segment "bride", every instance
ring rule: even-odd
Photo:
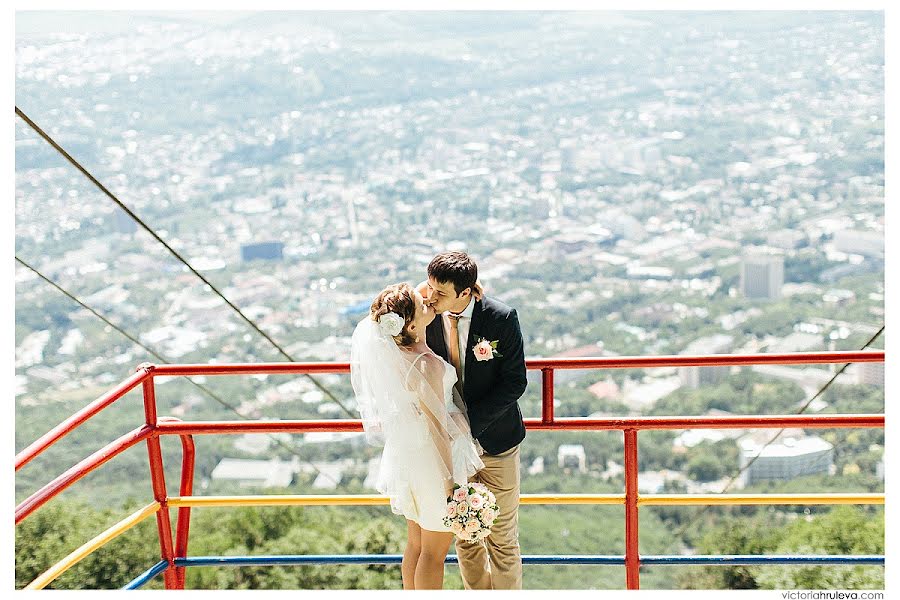
[[[357,325],[351,343],[351,380],[369,443],[384,446],[376,488],[389,497],[393,513],[402,515],[407,519],[408,537],[401,568],[404,589],[442,589],[444,564],[453,535],[442,522],[447,513],[447,499],[455,482],[465,484],[469,477],[484,466],[480,458],[481,448],[472,437],[463,402],[454,388],[457,378],[455,369],[429,349],[425,342],[425,328],[435,317],[434,310],[425,304],[420,293],[406,283],[386,287],[372,303],[370,314]]]

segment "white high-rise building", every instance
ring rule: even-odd
[[[782,255],[756,250],[744,255],[741,262],[740,275],[740,290],[745,297],[771,300],[780,298],[784,279],[784,260]]]

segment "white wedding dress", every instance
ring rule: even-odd
[[[464,484],[477,471],[483,467],[480,445],[472,437],[464,406],[454,386],[457,380],[455,368],[431,351],[414,353],[402,349],[379,331],[377,324],[366,318],[357,326],[351,347],[351,379],[369,442],[384,446],[375,488],[390,499],[391,511],[413,521],[429,531],[450,531],[443,523],[448,498],[454,483]]]

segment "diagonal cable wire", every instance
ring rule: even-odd
[[[731,487],[752,464],[761,456],[765,449],[775,442],[786,430],[786,428],[782,428],[770,439],[762,446],[753,458],[748,461],[726,484],[723,488],[720,493],[726,493]],[[848,367],[852,363],[845,363],[831,378],[821,389],[808,400],[803,405],[795,414],[801,414],[820,396],[825,392]],[[696,514],[694,518],[684,526],[678,529],[673,535],[678,538],[693,525],[706,511],[711,505],[704,505]],[[880,329],[866,342],[860,350],[866,350],[884,331],[885,327],[883,324]]]
[[[127,206],[111,192],[85,168],[23,112],[16,105],[15,113],[70,163],[94,184],[98,189],[115,203],[196,276],[201,280],[253,329],[277,349],[279,353],[291,362],[297,362],[283,348],[227,298],[205,277],[199,272]],[[346,407],[337,397],[310,374],[305,375],[350,417],[355,418],[355,414]]]
[[[87,310],[106,324],[157,359],[160,363],[170,364],[170,362],[126,331],[102,315],[32,266],[16,256],[16,261],[36,274],[36,275],[83,308]],[[315,470],[317,474],[323,475],[338,486],[339,482],[330,475],[319,470],[314,463],[303,457],[293,448],[271,433],[266,435],[281,447],[297,457]],[[242,419],[249,420],[249,418],[242,414],[232,405],[220,397],[208,388],[196,382],[190,377],[185,377],[190,383],[217,402],[228,409]]]

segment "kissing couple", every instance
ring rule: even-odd
[[[448,252],[436,255],[427,267],[427,280],[414,288],[405,282],[387,286],[372,303],[370,313],[356,326],[351,343],[351,380],[368,441],[383,448],[376,488],[389,498],[393,513],[406,517],[408,536],[401,566],[403,589],[442,589],[444,564],[453,537],[465,589],[522,589],[522,566],[518,535],[518,510],[520,491],[519,446],[526,433],[518,401],[526,389],[525,353],[516,310],[482,293],[476,264],[465,252]]]

